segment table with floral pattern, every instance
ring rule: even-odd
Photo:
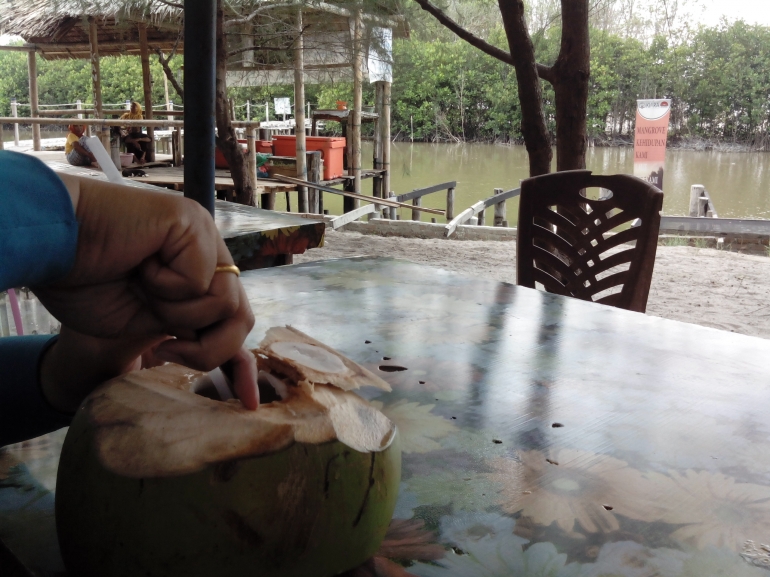
[[[393,393],[366,390],[362,392],[399,426],[403,447],[403,475],[397,507],[387,536],[377,555],[347,576],[520,577],[770,577],[770,539],[770,341],[658,318],[396,260],[356,258],[247,272],[242,278],[258,321],[247,343],[255,347],[269,326],[291,324],[382,375],[393,386]],[[0,459],[0,539],[37,575],[60,574],[53,528],[53,478],[62,432],[7,449]]]

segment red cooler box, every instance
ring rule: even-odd
[[[343,157],[345,151],[346,139],[339,137],[312,137],[308,136],[306,139],[306,147],[307,151],[320,151],[323,159],[323,180],[330,180],[344,175],[344,171]],[[296,156],[296,136],[290,135],[276,135],[273,138],[274,155],[278,156]]]
[[[256,140],[255,144],[257,153],[266,153],[273,154],[273,145],[272,141]],[[218,147],[215,150],[215,167],[222,169],[229,169],[229,164]],[[247,149],[247,140],[243,139],[238,140],[245,152]]]

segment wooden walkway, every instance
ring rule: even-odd
[[[136,167],[146,171],[146,176],[130,177],[130,180],[171,188],[175,190],[184,190],[184,166],[177,167]],[[267,179],[258,179],[255,189],[255,194],[279,192],[288,192],[296,190],[296,186]],[[230,171],[226,169],[217,169],[215,173],[215,190],[234,190],[233,180],[230,175]]]

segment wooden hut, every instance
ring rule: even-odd
[[[28,51],[31,116],[38,116],[38,106],[36,72],[36,55],[48,60],[79,58],[91,60],[95,111],[96,118],[103,118],[103,105],[101,91],[100,56],[140,55],[142,64],[145,117],[152,120],[151,80],[149,58],[151,52],[160,51],[182,50],[180,10],[162,2],[100,2],[76,0],[26,0],[22,2],[4,0],[0,5],[0,33],[20,36],[26,41],[23,46],[4,48]],[[33,125],[33,142],[35,150],[40,150],[39,125]],[[153,137],[153,128],[148,128],[149,136]],[[155,150],[150,150],[151,160]]]
[[[350,180],[345,188],[361,192],[361,95],[367,48],[373,27],[384,27],[403,37],[409,35],[406,23],[391,10],[376,2],[350,6],[317,1],[293,4],[279,3],[275,6],[255,0],[230,0],[226,5],[229,32],[233,32],[228,51],[233,54],[228,63],[228,84],[241,86],[285,80],[294,83],[297,144],[297,175],[305,179],[304,82],[317,80],[324,74],[342,73],[354,79],[354,98],[348,132],[349,147],[348,160]],[[26,43],[22,46],[0,48],[27,51],[29,55],[31,116],[38,116],[36,70],[36,59],[89,58],[91,62],[96,118],[104,115],[101,93],[100,57],[107,55],[140,55],[142,60],[146,119],[152,119],[151,83],[149,53],[183,49],[181,8],[179,3],[148,0],[107,1],[89,0],[0,0],[0,33],[22,36]],[[385,118],[379,124],[374,167],[380,171],[375,179],[375,194],[386,196],[389,188],[390,100],[390,81],[380,81],[377,87],[377,116]],[[36,151],[40,148],[39,125],[34,125],[33,141]]]

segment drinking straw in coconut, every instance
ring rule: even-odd
[[[18,336],[23,336],[24,333],[22,324],[21,315],[20,309],[17,297],[14,289],[10,288],[7,291],[11,308],[12,314],[16,327],[16,331]]]

